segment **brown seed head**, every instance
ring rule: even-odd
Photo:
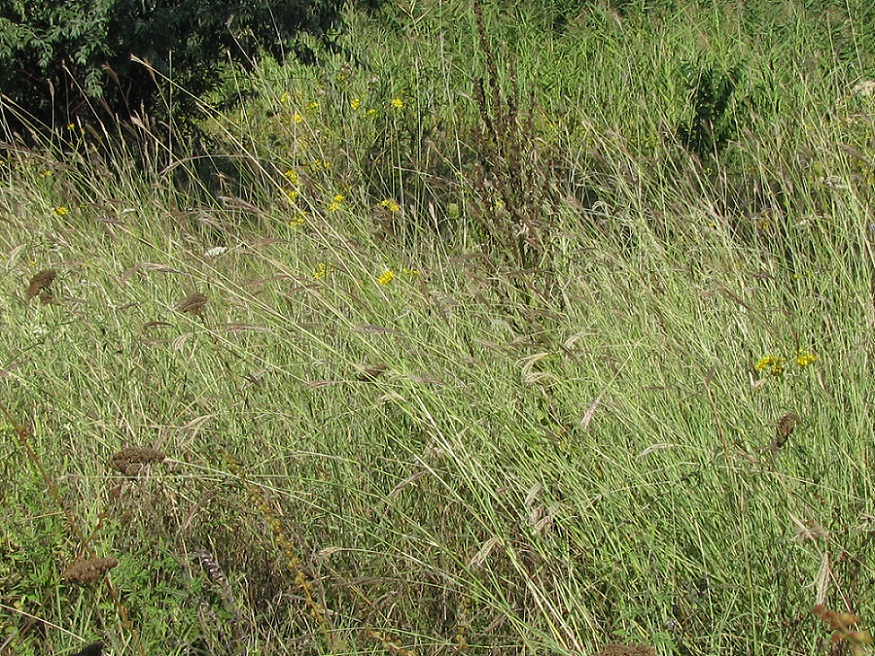
[[[166,455],[154,449],[137,447],[128,447],[114,454],[109,462],[109,466],[113,469],[127,476],[137,476],[142,473],[147,466],[152,463],[165,461]]]
[[[53,269],[46,269],[40,271],[33,276],[30,281],[26,293],[26,298],[30,299],[36,296],[43,290],[47,290],[55,279],[58,273]]]
[[[602,647],[597,656],[656,656],[656,650],[651,646],[634,643],[625,644],[623,643],[608,643]]]
[[[76,560],[69,564],[62,572],[62,578],[67,581],[84,585],[99,580],[110,570],[119,564],[119,560],[111,558],[100,558],[84,560]]]
[[[377,365],[369,367],[363,368],[357,373],[356,380],[362,382],[373,382],[385,372],[389,368],[385,365]]]
[[[795,413],[789,412],[782,416],[777,423],[776,430],[776,434],[772,444],[773,448],[777,449],[782,448],[792,433],[799,419]]]
[[[181,312],[191,314],[197,316],[202,314],[208,299],[204,294],[198,293],[194,293],[185,297],[176,303],[174,309]]]

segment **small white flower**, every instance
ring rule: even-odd
[[[852,94],[859,96],[872,96],[875,92],[875,81],[871,80],[866,80],[860,82],[852,88]]]
[[[228,248],[223,246],[218,246],[207,249],[204,253],[205,257],[214,258],[224,254],[228,251]]]

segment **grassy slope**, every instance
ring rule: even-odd
[[[549,39],[537,15],[487,16],[488,30],[514,54],[526,168],[516,181],[553,188],[538,272],[520,273],[512,255],[481,247],[501,204],[481,196],[476,152],[492,148],[480,134],[470,70],[489,71],[470,10],[444,4],[375,24],[358,17],[353,38],[362,66],[264,68],[247,109],[210,119],[217,166],[242,165],[243,183],[214,178],[215,201],[195,179],[169,174],[195,170],[202,160],[147,144],[137,166],[123,151],[102,160],[77,136],[67,153],[13,152],[3,167],[0,398],[12,421],[0,428],[2,638],[14,654],[65,653],[80,638],[106,640],[115,653],[536,653],[593,653],[608,641],[654,645],[662,653],[812,653],[829,632],[810,613],[815,602],[872,618],[871,568],[872,330],[869,100],[849,91],[874,63],[861,23],[785,1],[779,11],[686,5],[663,18],[586,11]],[[746,122],[719,162],[689,159],[673,135],[690,111],[682,74],[683,63],[744,71],[737,96],[752,99]],[[154,446],[170,458],[135,480],[121,480],[105,463],[127,446]],[[79,587],[60,580],[62,567],[79,554],[117,557],[108,583]],[[24,289],[36,270],[57,268],[56,303],[24,302]],[[785,447],[770,459],[776,421],[789,411],[802,418]],[[210,298],[202,317],[178,312],[173,304],[195,290]],[[785,358],[781,376],[753,369],[761,356]],[[512,85],[502,46],[496,46],[503,89]],[[815,364],[797,365],[796,353],[815,353]],[[373,382],[362,371],[377,365],[387,367]],[[26,425],[31,457],[13,423]],[[58,488],[49,495],[39,466]],[[219,570],[194,552],[208,549]],[[239,197],[261,209],[243,212]]]

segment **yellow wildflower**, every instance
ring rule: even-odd
[[[310,103],[309,103],[307,107],[307,111],[316,111],[319,109],[319,105],[318,101],[314,101]]]
[[[293,228],[297,228],[305,223],[306,217],[303,213],[299,213],[291,219],[290,219],[289,223],[289,227]]]
[[[296,124],[302,123],[304,119],[303,120],[303,116],[298,112],[293,113],[293,119]]]
[[[63,216],[68,215],[70,211],[68,207],[64,206],[58,206],[53,209],[54,214],[58,216]]]
[[[316,266],[314,274],[314,278],[317,279],[324,278],[335,270],[331,267],[324,262],[319,262]]]
[[[293,184],[297,184],[299,181],[299,177],[297,173],[294,169],[289,169],[282,174]]]
[[[406,275],[416,276],[420,275],[420,271],[416,269],[412,269],[404,268],[400,271]]]
[[[299,192],[296,190],[284,190],[284,195],[285,193],[286,198],[289,202],[294,203],[298,200],[299,196]]]
[[[404,102],[401,98],[397,97],[392,99],[391,104],[394,108],[399,110],[404,108]]]
[[[381,285],[387,285],[392,282],[395,276],[395,272],[391,269],[387,269],[377,278],[377,282]]]
[[[336,194],[333,198],[332,202],[328,205],[327,211],[332,212],[336,211],[340,209],[346,197],[342,194]]]
[[[352,99],[351,98],[350,105],[351,109],[356,110],[358,109],[361,103],[361,99],[357,97]]]
[[[373,108],[369,108],[366,112],[366,116],[371,117],[375,116],[377,112],[377,110]]]
[[[768,355],[763,357],[756,363],[755,368],[758,371],[762,371],[769,375],[777,376],[783,373],[785,359],[778,356],[772,355]]]
[[[288,92],[284,92],[280,97],[280,103],[284,104],[288,104],[291,100],[291,96]]]
[[[384,199],[378,203],[378,206],[387,210],[390,212],[397,212],[401,209],[399,205],[394,199]]]
[[[810,365],[817,361],[817,357],[815,354],[801,351],[798,351],[796,357],[795,361],[798,366],[803,367]]]

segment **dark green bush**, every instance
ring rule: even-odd
[[[677,129],[678,135],[682,144],[690,151],[701,157],[719,154],[736,135],[739,121],[738,112],[740,104],[735,100],[736,90],[741,77],[740,68],[736,67],[729,70],[722,69],[712,64],[702,65],[687,64],[683,68],[683,75],[693,115]]]
[[[264,52],[279,59],[291,54],[313,60],[313,51],[298,38],[304,32],[330,47],[341,24],[341,12],[347,0],[49,0],[37,3],[26,0],[0,0],[0,91],[4,95],[0,118],[12,123],[16,105],[42,123],[88,120],[98,114],[124,117],[153,105],[162,75],[167,76],[195,97],[211,90],[219,83],[218,68],[231,62],[248,68]],[[131,56],[147,61],[159,75],[155,75]],[[176,95],[184,104],[185,93]]]

